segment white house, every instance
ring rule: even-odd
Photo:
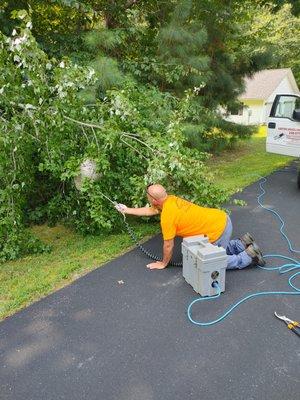
[[[263,70],[253,75],[253,77],[245,79],[245,92],[239,96],[239,101],[244,105],[239,110],[231,111],[230,115],[226,115],[226,119],[233,122],[246,125],[255,124],[265,124],[270,113],[271,107],[275,97],[278,94],[299,94],[300,92],[291,69],[289,68],[282,69],[275,69]]]

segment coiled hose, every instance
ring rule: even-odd
[[[199,326],[206,327],[216,324],[226,318],[233,310],[246,301],[252,298],[260,296],[289,295],[300,295],[300,288],[291,282],[296,278],[300,276],[300,271],[296,272],[289,278],[288,283],[292,290],[290,291],[284,291],[274,292],[276,291],[254,293],[247,296],[242,299],[229,308],[225,313],[215,320],[206,322],[197,321],[192,318],[191,313],[192,306],[197,302],[216,299],[221,295],[220,287],[216,284],[214,285],[218,291],[217,295],[206,297],[197,298],[189,304],[187,311],[188,319],[194,324]],[[259,186],[262,192],[257,197],[258,204],[263,208],[276,216],[281,223],[280,232],[283,237],[287,242],[290,251],[296,253],[300,253],[300,251],[293,248],[289,239],[284,231],[284,221],[280,215],[275,211],[267,207],[262,204],[262,199],[265,193],[263,185],[268,179],[265,177],[260,177]],[[280,274],[291,272],[293,270],[300,269],[300,262],[292,258],[276,254],[270,254],[268,255],[264,255],[264,258],[282,258],[292,262],[291,263],[276,267],[272,267],[268,268],[259,266],[259,268],[267,271],[278,270]],[[280,173],[284,171],[276,171]]]
[[[124,223],[127,230],[129,234],[133,241],[140,250],[147,256],[151,259],[155,260],[156,261],[162,261],[162,259],[145,248],[140,244],[134,232],[126,220],[125,215],[124,216]],[[178,267],[182,266],[182,262],[177,262],[171,261],[170,260],[169,265],[173,266]]]

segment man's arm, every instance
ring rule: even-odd
[[[163,258],[162,263],[166,265],[164,266],[167,266],[171,259],[173,253],[174,243],[174,239],[169,239],[171,240],[164,240],[163,245]]]
[[[172,257],[174,246],[174,239],[169,239],[171,240],[164,240],[163,247],[163,259],[164,260],[153,263],[148,264],[147,267],[147,268],[152,269],[163,269],[167,266],[170,261]]]
[[[159,214],[159,210],[153,207],[152,207],[130,208],[123,204],[117,204],[116,207],[116,209],[120,212],[124,214],[126,214],[138,216],[153,216]]]

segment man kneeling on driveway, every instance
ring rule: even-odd
[[[244,234],[241,238],[231,240],[232,230],[232,225],[230,217],[223,211],[218,209],[212,208],[202,207],[174,195],[169,195],[164,187],[159,184],[152,184],[147,187],[146,191],[148,200],[152,206],[139,208],[130,208],[123,204],[116,205],[116,209],[123,214],[128,214],[138,216],[153,216],[161,213],[161,226],[163,238],[163,260],[148,264],[146,268],[153,269],[164,269],[170,261],[172,256],[175,236],[184,237],[199,235],[206,235],[212,244],[223,247],[226,251],[227,255],[227,269],[242,269],[252,264],[262,266],[266,265],[259,247],[249,233]]]

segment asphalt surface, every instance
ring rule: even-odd
[[[187,306],[197,296],[183,278],[181,268],[171,267],[161,271],[150,271],[145,268],[148,259],[136,249],[79,279],[69,286],[47,297],[0,323],[0,400],[86,400],[176,400],[203,399],[210,400],[299,399],[300,385],[300,339],[274,316],[274,311],[300,321],[299,296],[280,296],[255,298],[242,305],[223,321],[211,327],[203,328],[191,324],[187,317]],[[260,291],[289,291],[288,276],[251,267],[241,271],[229,271],[226,275],[226,291],[219,299],[194,305],[193,317],[204,322],[215,319],[234,303],[246,295]],[[246,207],[231,206],[235,237],[250,231],[265,253],[291,254],[279,232],[279,223],[272,214],[261,209],[257,204],[258,184],[254,183],[236,197],[247,201]],[[277,172],[268,177],[264,203],[278,211],[285,220],[287,233],[295,248],[300,249],[300,192],[296,187],[295,165],[282,172]],[[154,237],[146,246],[157,253],[161,251],[161,237]],[[274,260],[269,266],[282,264]],[[294,283],[300,286],[300,278]],[[180,253],[178,244],[177,259]]]

